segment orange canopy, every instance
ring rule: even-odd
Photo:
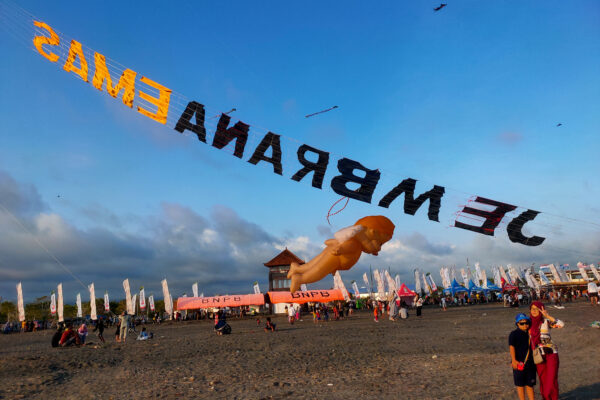
[[[300,304],[310,302],[329,302],[339,300],[344,300],[342,292],[337,289],[332,290],[315,290],[291,292],[284,291],[268,292],[272,304],[281,303],[298,303]]]
[[[250,305],[264,305],[264,294],[249,294],[247,295],[237,295],[208,297],[180,297],[177,301],[177,309],[181,310],[221,307],[236,307]]]

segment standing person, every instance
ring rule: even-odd
[[[422,297],[418,296],[416,303],[416,316],[419,317],[422,315],[423,300]]]
[[[444,296],[442,296],[441,300],[441,304],[443,311],[446,311],[447,310],[446,297]]]
[[[105,326],[102,318],[99,318],[97,322],[95,329],[94,327],[94,332],[98,331],[98,335],[97,333],[99,340],[103,343],[105,343],[105,341],[103,337],[103,334]]]
[[[85,344],[85,341],[87,337],[88,333],[88,331],[86,323],[82,323],[79,328],[78,330],[78,334],[80,339],[81,344]]]
[[[515,319],[516,329],[510,333],[508,340],[512,366],[514,383],[517,388],[518,396],[520,400],[525,400],[526,393],[529,400],[534,400],[534,387],[536,383],[536,366],[533,360],[532,350],[530,344],[530,339],[528,331],[530,327],[531,323],[530,319],[524,314],[520,312]]]
[[[293,305],[294,304],[290,304],[288,308],[287,307],[288,319],[289,324],[293,325],[294,323],[295,315],[295,311]]]
[[[531,326],[530,330],[531,344],[532,351],[539,347],[543,354],[544,361],[536,365],[538,375],[540,379],[540,392],[544,400],[557,400],[559,393],[558,378],[559,358],[557,352],[557,348],[552,341],[550,335],[550,328],[553,326],[559,328],[565,324],[549,315],[543,304],[538,301],[534,301],[530,307],[530,314]]]
[[[379,322],[378,318],[379,308],[378,304],[375,304],[374,309],[374,320],[375,322]]]
[[[588,295],[590,300],[591,305],[598,305],[598,288],[596,284],[592,281],[590,281],[587,286],[588,291]]]
[[[120,325],[119,342],[121,342],[125,343],[128,329],[129,325],[129,317],[124,310],[119,318]]]
[[[116,328],[115,333],[115,340],[116,342],[120,342],[120,321],[116,320],[118,321],[115,323]]]

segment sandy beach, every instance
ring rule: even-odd
[[[412,310],[408,320],[374,322],[368,312],[358,312],[348,319],[315,325],[308,314],[291,327],[283,317],[275,317],[278,332],[266,334],[254,319],[230,320],[232,335],[219,337],[212,332],[212,321],[195,321],[147,326],[156,338],[147,342],[127,341],[125,345],[114,342],[114,328],[104,332],[108,344],[99,346],[95,335],[91,333],[88,340],[94,344],[79,348],[50,348],[50,341],[53,331],[0,335],[0,398],[132,399],[168,398],[278,399],[282,398],[321,399],[373,398],[382,399],[516,399],[509,362],[507,339],[517,312],[526,312],[527,308],[511,309],[494,304],[452,308],[445,312],[433,307],[425,308],[423,317],[417,318]],[[564,310],[549,308],[551,315],[566,321],[565,329],[552,331],[559,348],[560,360],[559,381],[562,399],[600,399],[600,370],[597,363],[600,344],[600,330],[589,327],[592,321],[600,319],[600,308],[581,302],[567,304]]]

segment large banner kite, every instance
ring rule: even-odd
[[[177,310],[183,310],[198,309],[220,307],[237,307],[251,305],[263,305],[265,302],[263,294],[249,294],[247,295],[234,295],[226,296],[204,297],[180,297],[177,301]]]
[[[338,300],[343,301],[344,297],[341,290],[337,289],[331,290],[311,290],[304,292],[300,291],[292,292],[282,291],[272,292],[268,292],[271,303],[275,304],[280,303],[297,303],[301,304],[309,302],[319,302],[324,303]]]
[[[385,188],[385,194],[374,200],[374,194],[383,174],[377,166],[368,167],[357,161],[344,157],[339,158],[332,168],[331,152],[289,140],[297,148],[285,149],[296,158],[284,167],[282,135],[269,131],[265,133],[241,121],[233,122],[229,115],[222,113],[213,129],[207,129],[206,110],[204,104],[187,98],[174,92],[168,87],[132,69],[126,68],[102,54],[87,47],[77,40],[69,40],[47,23],[26,14],[26,19],[21,22],[30,34],[36,52],[51,63],[59,65],[67,73],[72,74],[100,91],[104,91],[114,98],[119,97],[125,106],[150,119],[175,130],[178,134],[189,133],[195,136],[199,143],[232,152],[233,156],[254,165],[261,163],[270,164],[274,173],[283,176],[285,170],[293,181],[300,182],[309,176],[311,186],[322,190],[327,169],[338,169],[329,183],[332,190],[339,195],[387,209],[400,197],[405,196],[399,207],[406,215],[414,215],[427,202],[427,217],[430,221],[439,222],[439,215],[446,189],[439,185],[434,185],[421,193],[415,193],[418,180],[408,177]],[[523,228],[526,223],[533,221],[540,212],[474,195],[459,211],[453,226],[484,235],[493,236],[506,215],[519,209],[520,213],[507,218],[506,233],[510,241],[529,246],[538,246],[544,242],[544,237],[523,235]]]

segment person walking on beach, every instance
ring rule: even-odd
[[[588,295],[592,306],[597,305],[598,305],[598,288],[596,284],[592,281],[590,281],[587,286],[588,291]]]
[[[377,304],[375,304],[374,309],[374,320],[375,322],[379,322],[378,318],[379,310],[379,305]]]
[[[446,311],[447,309],[446,301],[446,297],[444,296],[442,296],[441,299],[441,306],[443,311]]]
[[[559,391],[558,380],[558,376],[559,360],[557,352],[557,348],[550,338],[550,331],[551,327],[560,328],[564,326],[563,322],[549,315],[543,304],[538,301],[534,301],[530,307],[530,314],[531,326],[530,330],[531,344],[532,352],[539,348],[543,358],[543,362],[536,364],[537,371],[540,381],[540,392],[544,400],[558,400]]]
[[[102,343],[106,343],[105,342],[103,335],[104,330],[105,326],[102,318],[99,318],[97,322],[96,326],[93,331],[95,332],[97,331],[98,332],[97,335],[99,339]]]
[[[124,310],[119,318],[120,325],[119,342],[125,343],[129,324],[129,317]]]
[[[536,383],[536,366],[533,360],[532,350],[530,344],[529,329],[531,325],[531,320],[524,314],[520,312],[515,319],[516,329],[509,334],[509,345],[514,383],[517,388],[517,393],[520,400],[525,400],[526,393],[528,400],[534,400],[534,387]]]
[[[421,297],[417,295],[416,306],[416,316],[419,317],[422,315],[423,300],[422,297]]]

